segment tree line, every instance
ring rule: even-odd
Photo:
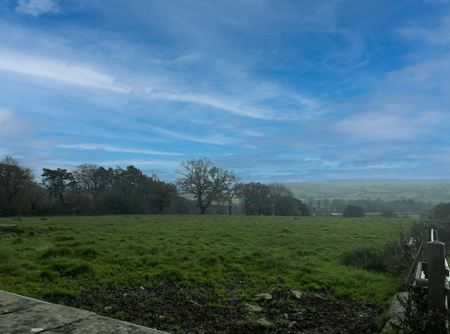
[[[148,176],[139,169],[131,165],[125,168],[106,168],[91,164],[83,164],[70,171],[60,168],[55,169],[43,168],[40,178],[36,178],[32,170],[10,156],[6,156],[0,162],[0,216],[27,215],[60,215],[69,214],[80,215],[113,214],[227,214],[308,216],[310,211],[301,200],[294,198],[292,192],[282,184],[274,183],[268,185],[254,182],[246,183],[241,182],[241,178],[232,171],[222,169],[216,166],[207,158],[189,160],[181,163],[180,169],[175,171],[182,176],[174,183],[161,181],[156,174]]]
[[[311,213],[321,216],[331,215],[331,212],[344,214],[349,204],[350,205],[355,205],[364,208],[364,212],[378,212],[388,214],[388,212],[401,212],[422,213],[432,209],[434,205],[428,201],[415,201],[411,199],[406,200],[406,199],[386,201],[379,199],[369,199],[371,198],[354,200],[336,199],[331,200],[329,199],[321,199],[307,198],[305,201]]]

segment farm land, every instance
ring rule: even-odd
[[[387,300],[399,290],[400,280],[380,273],[343,265],[340,260],[343,253],[366,248],[381,249],[386,241],[395,237],[401,229],[407,230],[414,221],[408,219],[297,217],[158,215],[127,216],[2,218],[0,224],[18,224],[19,228],[3,231],[0,241],[0,289],[39,299],[89,310],[107,316],[174,333],[260,333],[286,333],[323,331],[331,328],[338,333],[378,333],[378,319],[387,308]]]

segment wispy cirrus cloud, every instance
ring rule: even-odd
[[[0,107],[0,139],[2,139],[4,145],[6,145],[9,147],[15,144],[14,138],[18,136],[28,135],[32,135],[38,131],[48,127],[48,125],[42,120],[32,117],[25,117],[20,115],[16,113],[10,108]]]
[[[418,26],[405,27],[398,30],[400,34],[410,39],[419,40],[426,43],[436,45],[446,45],[450,43],[450,14],[437,21],[440,23],[435,27],[431,28]]]
[[[63,144],[56,147],[60,148],[80,150],[101,151],[113,152],[132,153],[151,155],[155,155],[174,156],[184,155],[183,153],[165,152],[161,151],[143,150],[142,149],[126,148],[108,145],[106,144]]]
[[[52,0],[18,0],[18,4],[16,8],[16,11],[23,14],[31,15],[35,17],[48,13],[58,13],[60,12],[58,4]]]
[[[228,1],[175,0],[170,3],[153,0],[78,1],[22,0],[15,7],[16,1],[10,0],[3,13],[8,13],[0,24],[0,89],[3,105],[12,108],[0,113],[0,136],[7,134],[0,147],[58,167],[86,162],[116,165],[137,164],[151,168],[151,163],[160,164],[163,173],[171,173],[175,160],[206,156],[254,180],[348,177],[363,175],[403,175],[406,170],[412,175],[425,164],[446,164],[444,148],[450,146],[445,125],[450,122],[447,109],[450,104],[449,63],[450,20],[438,2],[420,1],[392,4],[388,1],[360,3],[356,0],[313,2]],[[46,132],[20,132],[19,121],[38,120],[43,117],[55,124]],[[42,15],[60,11],[65,15]],[[40,18],[20,17],[17,13]]]
[[[4,51],[0,53],[0,71],[10,72],[38,77],[78,85],[110,90],[122,93],[130,92],[129,88],[117,85],[114,78],[110,75],[102,73],[85,65],[75,64],[72,62],[48,58],[26,55],[20,53]]]
[[[334,123],[333,128],[335,132],[341,133],[358,140],[369,140],[373,141],[391,139],[413,139],[423,134],[429,133],[439,125],[443,120],[449,118],[440,113],[431,111],[423,113],[419,115],[414,115],[391,112],[374,111],[369,113],[359,114],[345,118]]]
[[[21,74],[87,88],[95,88],[142,98],[153,99],[159,99],[167,101],[192,103],[202,105],[241,116],[260,119],[288,118],[297,117],[291,112],[283,113],[275,112],[270,108],[261,106],[260,96],[276,96],[276,91],[281,89],[277,87],[254,89],[239,97],[231,99],[226,95],[215,92],[208,94],[198,93],[187,87],[180,88],[175,84],[171,84],[167,79],[161,80],[158,75],[150,87],[146,81],[136,78],[123,76],[120,80],[112,74],[102,72],[94,67],[83,63],[39,56],[27,55],[18,52],[8,51],[0,51],[0,71]],[[309,99],[294,93],[290,96],[284,92],[284,103],[296,103],[300,108],[310,108],[317,103]],[[168,78],[175,78],[173,73],[167,73]]]

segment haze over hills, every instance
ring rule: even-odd
[[[415,179],[411,180],[389,179],[372,179],[350,180],[343,179],[341,180],[310,182],[300,182],[285,183],[286,186],[293,191],[295,197],[302,199],[311,198],[319,199],[324,198],[332,199],[339,198],[352,200],[363,199],[380,199],[386,201],[409,199],[417,201],[429,201],[433,203],[450,202],[450,179]]]
[[[444,178],[446,179],[412,179],[408,180],[398,179],[355,179],[357,180],[349,179],[334,180],[322,181],[317,181],[316,183],[338,184],[343,185],[379,185],[383,184],[383,185],[387,184],[394,185],[402,184],[419,185],[431,185],[446,184],[450,184],[450,179]]]

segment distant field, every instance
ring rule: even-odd
[[[420,215],[416,213],[406,212],[397,212],[396,214],[401,218],[405,216],[409,217],[407,218],[410,219],[414,219],[418,220],[420,217]],[[367,211],[366,216],[370,218],[381,217],[381,213],[377,212],[368,212]]]
[[[411,180],[352,180],[330,181],[318,182],[284,183],[293,192],[296,198],[305,199],[313,197],[317,199],[322,199],[326,198],[331,200],[336,199],[356,200],[369,198],[373,200],[379,198],[384,201],[390,201],[408,199],[427,202],[430,201],[435,204],[450,201],[450,185],[447,179],[441,180],[419,180],[415,181]]]
[[[381,305],[396,292],[399,283],[397,279],[376,273],[341,265],[338,259],[343,252],[363,248],[380,248],[388,238],[395,236],[400,227],[407,229],[413,220],[401,219],[352,219],[317,217],[302,217],[298,219],[290,217],[220,216],[190,216],[151,215],[143,216],[59,217],[51,217],[46,220],[39,218],[0,219],[0,224],[20,224],[19,228],[10,233],[3,234],[0,240],[0,289],[36,298],[64,302],[65,298],[79,298],[86,290],[93,291],[100,286],[147,285],[154,281],[178,282],[180,286],[193,284],[212,287],[219,297],[230,298],[234,292],[227,288],[238,280],[242,281],[241,292],[248,296],[278,288],[293,289],[309,293],[320,292],[331,294],[333,298],[374,299]],[[92,299],[90,309],[96,312],[106,305],[95,302],[95,296],[85,297]]]

